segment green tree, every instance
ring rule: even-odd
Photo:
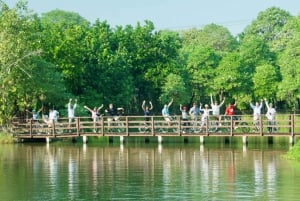
[[[163,104],[168,102],[172,99],[174,100],[174,104],[177,105],[181,104],[185,104],[189,103],[190,99],[189,89],[188,91],[187,88],[187,87],[183,79],[180,75],[172,74],[171,74],[166,77],[166,79],[165,83],[162,87],[162,93],[160,97],[160,102]]]
[[[218,66],[216,69],[216,75],[213,81],[214,81],[214,85],[212,86],[212,90],[213,90],[212,94],[218,93],[219,97],[225,96],[228,97],[235,97],[239,96],[239,93],[241,93],[240,89],[242,85],[242,83],[247,81],[243,79],[243,74],[240,73],[240,70],[242,67],[241,57],[237,51],[229,53],[227,55],[223,57]]]
[[[228,29],[222,26],[214,24],[209,24],[198,30],[196,29],[191,29],[182,33],[183,42],[183,46],[194,45],[196,45],[210,47],[219,54],[225,53],[229,52],[233,50],[238,46],[238,42],[237,41],[231,34]]]
[[[238,71],[240,78],[240,84],[239,91],[240,95],[239,98],[241,99],[245,98],[245,101],[248,102],[248,97],[254,97],[253,87],[254,89],[253,77],[257,66],[259,66],[267,64],[274,65],[276,58],[275,54],[270,51],[267,44],[260,38],[254,35],[248,35],[243,38],[238,49],[240,58],[241,64]]]
[[[191,79],[190,83],[192,90],[192,101],[198,101],[201,96],[208,96],[211,92],[214,84],[213,80],[216,74],[216,68],[218,65],[221,57],[214,52],[210,47],[192,46],[188,46],[190,47],[185,47],[183,51],[186,56],[186,68],[189,75]]]
[[[280,71],[282,76],[282,80],[279,84],[278,89],[278,98],[281,100],[286,100],[288,104],[294,108],[294,110],[296,106],[296,102],[298,102],[300,97],[300,62],[300,48],[299,50],[300,42],[300,35],[299,33],[295,35],[294,35],[293,39],[289,41],[287,45],[285,50],[279,55],[278,63],[280,67]]]
[[[86,99],[88,103],[93,103],[93,105],[97,105],[102,102],[106,104],[111,103],[121,106],[127,109],[130,108],[131,103],[134,93],[133,77],[130,73],[130,69],[128,66],[128,62],[125,56],[127,52],[123,49],[118,47],[118,41],[114,33],[110,27],[106,22],[100,22],[98,19],[88,32],[85,40],[87,44],[85,66],[84,75],[83,73],[84,85],[82,97]]]
[[[221,26],[214,24],[210,24],[205,26],[199,30],[195,29],[191,29],[182,33],[183,48],[181,50],[181,56],[185,62],[186,70],[188,73],[190,81],[190,87],[192,90],[192,96],[191,101],[198,101],[201,96],[208,97],[210,93],[222,93],[222,87],[215,87],[214,79],[217,73],[216,69],[219,63],[224,56],[237,48],[238,44],[236,40],[230,33],[227,29]],[[224,85],[225,83],[221,84]]]
[[[56,64],[57,70],[61,73],[66,85],[67,89],[73,94],[78,96],[78,95],[82,94],[83,84],[83,77],[86,54],[86,42],[85,44],[86,33],[88,29],[88,22],[77,14],[72,12],[68,12],[59,10],[54,10],[56,11],[51,11],[42,15],[41,19],[43,30],[43,36],[42,47],[44,51],[44,58],[50,62]]]
[[[117,27],[114,33],[118,49],[122,54],[123,57],[126,62],[126,65],[130,72],[130,75],[134,77],[134,95],[131,101],[131,106],[135,106],[131,110],[137,112],[140,110],[140,105],[143,100],[152,100],[155,105],[158,103],[158,98],[161,92],[161,88],[167,76],[171,73],[175,73],[179,74],[180,68],[177,62],[178,52],[181,42],[178,33],[170,31],[160,31],[158,32],[154,31],[154,27],[153,23],[146,20],[143,26],[139,23],[134,27],[129,25],[124,27]]]
[[[77,13],[68,11],[69,12],[61,10],[57,9],[42,14],[41,19],[42,24],[46,25],[47,23],[48,25],[55,24],[60,24],[60,25],[64,24],[66,25],[66,29],[70,24],[78,25],[79,26],[83,26],[85,27],[90,25],[89,21],[84,18]]]
[[[278,88],[278,84],[280,80],[280,76],[278,68],[276,68],[273,66],[269,64],[265,64],[265,65],[258,66],[256,67],[256,71],[253,76],[253,81],[254,85],[253,89],[256,99],[261,98],[259,99],[266,98],[271,99],[276,102],[276,96]]]
[[[246,27],[243,34],[246,35],[255,35],[260,38],[267,43],[271,50],[274,50],[274,45],[278,39],[279,36],[282,30],[285,25],[292,17],[289,12],[286,11],[276,7],[271,7],[259,13],[257,17],[250,25]]]
[[[0,29],[0,38],[1,42],[0,47],[0,81],[1,85],[0,89],[1,93],[0,104],[0,123],[4,124],[8,123],[12,116],[23,111],[26,108],[36,107],[43,99],[39,98],[43,95],[48,97],[48,92],[50,87],[45,87],[45,83],[52,80],[57,81],[54,87],[61,87],[59,78],[57,78],[51,69],[51,65],[43,60],[40,56],[41,52],[40,45],[41,39],[40,35],[41,31],[38,19],[36,15],[28,11],[26,3],[19,1],[13,9],[11,9],[4,3],[1,4]],[[46,73],[50,77],[44,78]]]

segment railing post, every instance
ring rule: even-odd
[[[103,137],[104,135],[104,117],[102,115],[101,120],[101,131]]]
[[[126,125],[126,136],[129,136],[129,125],[128,116],[126,116],[125,127]]]
[[[80,118],[78,117],[75,119],[76,123],[76,131],[78,136],[80,136]]]
[[[30,137],[33,138],[32,127],[33,126],[32,123],[33,120],[31,118],[30,123]]]
[[[263,136],[263,123],[261,115],[259,117],[259,131],[261,136]]]
[[[181,137],[182,134],[181,129],[182,131],[181,124],[181,117],[179,116],[177,117],[178,121],[178,133]]]
[[[52,121],[52,126],[53,124],[52,129],[53,137],[56,137],[55,126],[55,122],[53,118]]]
[[[209,121],[209,117],[207,115],[206,120],[206,135],[208,135],[209,131],[209,125],[208,127]]]
[[[234,126],[235,122],[233,120],[233,115],[231,115],[230,118],[230,135],[233,136],[233,131],[235,124]]]
[[[152,136],[155,136],[155,132],[154,128],[155,130],[154,123],[154,116],[151,116],[151,125],[152,129],[151,130],[152,132]]]
[[[291,114],[290,117],[290,137],[289,142],[290,144],[294,144],[294,131],[295,125],[294,118],[294,114]]]
[[[294,114],[292,114],[291,117],[291,135],[294,136],[294,131],[295,125],[294,118]]]

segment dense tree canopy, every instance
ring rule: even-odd
[[[242,33],[235,37],[223,26],[212,24],[207,25],[200,29],[192,29],[183,31],[157,30],[152,22],[147,21],[133,25],[111,27],[106,21],[97,20],[92,24],[76,13],[59,10],[50,11],[39,16],[28,10],[26,2],[20,1],[13,8],[9,8],[5,3],[1,2],[0,13],[0,88],[1,92],[0,103],[0,122],[3,126],[15,115],[23,115],[26,109],[35,109],[42,106],[46,109],[53,106],[63,111],[69,98],[78,98],[79,105],[91,105],[91,107],[113,103],[118,106],[124,107],[129,114],[141,114],[140,107],[143,100],[151,100],[154,104],[154,109],[160,111],[163,104],[173,98],[174,105],[185,104],[189,106],[194,101],[208,103],[210,94],[221,99],[226,96],[228,102],[233,98],[238,99],[238,106],[242,109],[247,109],[249,100],[266,98],[275,103],[276,107],[297,109],[300,96],[299,64],[300,24],[300,16],[292,16],[286,11],[273,7],[259,13],[257,18]]]

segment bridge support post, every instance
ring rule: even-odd
[[[204,144],[204,136],[200,136],[200,143],[203,144]]]
[[[120,136],[120,142],[122,145],[125,139],[124,138],[124,137],[125,136]]]
[[[289,138],[289,142],[290,144],[294,144],[294,136],[290,136]]]
[[[51,141],[51,138],[50,137],[46,137],[46,142],[48,145]]]
[[[203,153],[204,152],[204,148],[203,144],[200,144],[200,152]]]
[[[86,144],[88,141],[88,137],[84,135],[83,134],[82,139],[84,144]]]
[[[162,137],[163,136],[158,136],[158,143],[161,144],[163,140]]]
[[[158,144],[158,151],[161,155],[162,151],[162,144]]]
[[[243,144],[243,153],[246,153],[247,152],[247,148],[246,144]]]
[[[242,136],[242,141],[245,146],[248,142],[248,137],[246,136]]]

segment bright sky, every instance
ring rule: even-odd
[[[251,23],[257,16],[259,12],[271,7],[276,6],[289,12],[295,16],[300,14],[300,10],[299,1],[295,0],[28,0],[28,5],[30,9],[39,14],[47,12],[55,9],[76,12],[93,24],[97,18],[101,21],[106,20],[113,28],[117,25],[125,26],[130,24],[134,26],[139,22],[143,24],[144,20],[149,20],[153,22],[156,29],[164,29],[179,30],[193,28],[200,28],[207,24],[214,23],[226,27],[234,35],[242,32],[245,27]],[[15,5],[18,0],[4,0],[10,7]]]

